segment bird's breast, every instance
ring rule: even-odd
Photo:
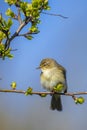
[[[63,73],[61,71],[57,71],[54,69],[50,70],[46,70],[42,72],[40,77],[41,79],[41,83],[44,88],[51,91],[53,90],[53,86],[54,88],[58,83],[62,82],[61,83],[65,84],[65,81]]]

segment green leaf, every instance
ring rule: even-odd
[[[33,36],[29,35],[30,36],[25,36],[28,40],[32,40]]]
[[[8,29],[9,28],[11,27],[13,23],[11,19],[9,18],[7,22]]]
[[[26,8],[28,3],[26,2],[21,2],[20,4],[21,10],[25,13],[26,12]]]
[[[39,9],[43,4],[43,1],[41,0],[32,0],[32,7],[35,8]]]
[[[53,91],[57,92],[61,92],[63,90],[64,86],[62,83],[59,83],[58,85],[53,88]]]
[[[33,1],[32,4],[33,9],[34,8],[38,8],[38,1]]]
[[[5,44],[0,44],[0,52],[3,53],[5,48],[4,45]]]
[[[11,59],[14,57],[12,54],[8,54],[7,56],[10,60]]]
[[[78,96],[77,101],[79,104],[83,104],[85,100],[83,97],[79,97]]]
[[[33,17],[38,18],[40,17],[38,10],[33,10],[32,15]]]
[[[4,44],[0,44],[0,55],[4,61],[5,57],[7,57],[11,59],[13,58],[13,55],[10,53],[11,49],[10,47],[8,50],[5,50],[5,45]]]
[[[48,95],[44,93],[43,93],[39,95],[42,97],[46,97]]]
[[[0,41],[1,41],[5,38],[6,38],[5,32],[4,34],[1,30],[0,32]],[[0,44],[1,44],[1,43],[0,42]]]
[[[16,82],[12,82],[11,85],[12,89],[16,89],[17,85]]]
[[[38,32],[38,27],[34,26],[32,26],[29,30],[32,32]]]
[[[79,97],[74,100],[76,104],[82,104],[86,101],[85,100],[83,97]]]
[[[16,0],[6,0],[4,1],[10,5],[14,4],[18,1]]]
[[[15,17],[15,15],[13,11],[9,8],[8,8],[5,14],[8,16],[9,16],[13,18]]]
[[[44,6],[44,10],[50,10],[50,6]]]
[[[32,95],[32,92],[33,90],[30,86],[25,93],[26,97],[28,95]]]
[[[32,11],[32,4],[28,3],[27,2],[26,11]]]
[[[10,28],[12,24],[12,20],[9,18],[7,21],[2,18],[0,22],[0,30],[4,32],[7,31],[5,32],[9,32]]]

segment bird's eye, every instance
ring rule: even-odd
[[[45,62],[44,65],[45,66],[48,64]]]
[[[49,66],[51,64],[49,62],[45,62],[44,65],[45,66]]]

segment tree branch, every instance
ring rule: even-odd
[[[29,35],[30,34],[37,34],[39,32],[33,32],[29,31],[29,32],[22,34],[18,34],[18,36],[24,36],[25,37]]]
[[[17,6],[18,10],[17,8],[18,12],[18,20],[21,25],[22,22],[20,10],[19,6],[18,8]]]
[[[60,14],[53,14],[53,13],[41,12],[43,14],[54,16],[58,16],[64,18],[64,19],[69,18]]]
[[[25,94],[25,91],[21,90],[12,90],[14,89],[10,90],[4,89],[0,89],[0,92],[13,93]]]
[[[10,43],[14,38],[18,36],[18,35],[25,25],[27,25],[31,19],[30,17],[26,19],[20,24],[20,25],[16,31],[11,37],[11,38],[8,39],[8,37],[5,44],[6,51],[9,47],[10,45]]]
[[[57,94],[60,95],[70,96],[81,95],[86,95],[87,93],[87,92],[69,92],[65,93],[53,92],[47,92],[49,91],[44,92],[40,92],[36,91],[37,92],[31,92],[31,94],[38,95],[44,94],[49,95]],[[4,92],[9,93],[14,93],[25,94],[27,92],[24,90],[18,90],[10,89],[12,90],[7,89],[9,90],[5,89],[0,89],[0,92],[2,92],[6,93]]]

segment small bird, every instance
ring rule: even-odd
[[[62,91],[65,93],[67,92],[67,85],[66,76],[66,72],[65,68],[56,62],[56,60],[49,58],[45,58],[47,59],[43,59],[40,63],[39,67],[36,69],[41,69],[41,70],[40,78],[41,84],[43,87],[44,88],[47,90],[52,92],[54,87],[61,83],[64,86]],[[52,95],[51,104],[51,109],[54,110],[62,111],[62,108],[61,97],[62,96],[55,94]]]

